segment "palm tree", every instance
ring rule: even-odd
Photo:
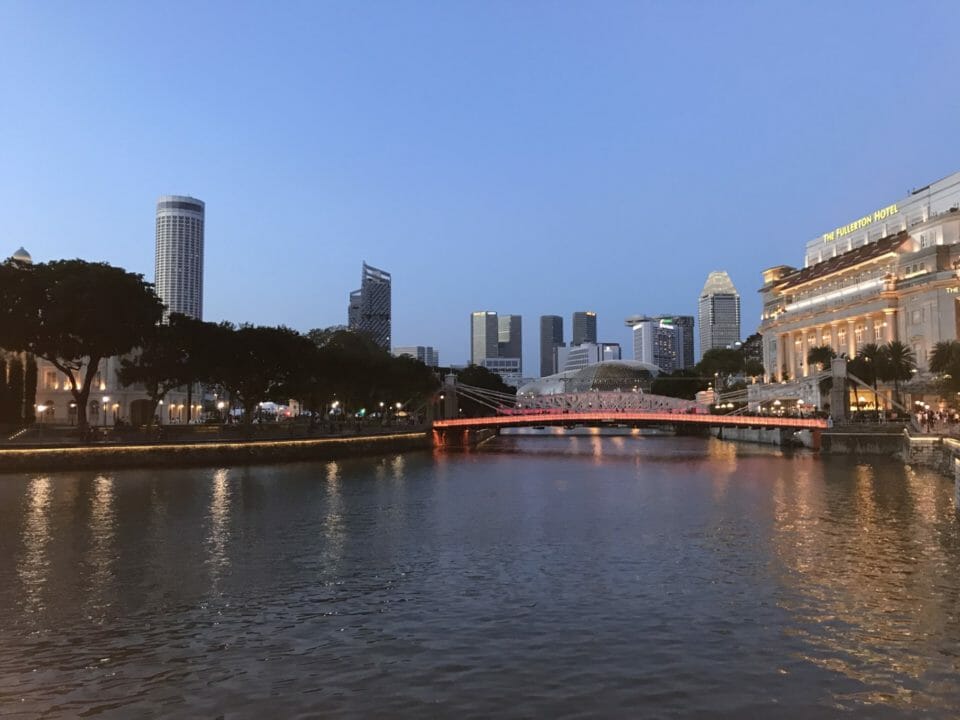
[[[808,364],[815,364],[819,366],[821,371],[827,369],[831,362],[837,355],[831,346],[824,345],[811,348],[808,352],[807,360]]]
[[[954,340],[950,341],[944,341],[936,343],[930,355],[929,364],[929,368],[932,372],[939,373],[949,372],[952,369],[960,365],[960,341]]]
[[[945,393],[952,393],[960,388],[960,342],[954,341],[944,341],[936,343],[930,355],[929,362],[929,368],[932,372],[944,375],[941,385],[941,391]]]
[[[899,382],[911,379],[916,367],[916,359],[913,350],[899,341],[892,341],[881,348],[882,358],[879,369],[880,379],[894,382],[894,398],[902,404],[899,391]]]

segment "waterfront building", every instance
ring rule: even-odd
[[[709,274],[699,298],[698,308],[700,332],[700,351],[701,355],[711,349],[733,347],[740,339],[741,306],[740,297],[729,276],[725,271],[714,271]]]
[[[429,367],[439,367],[439,355],[437,350],[431,346],[401,346],[399,347],[394,347],[392,353],[395,357],[408,356],[418,360],[422,362]]]
[[[169,195],[159,197],[156,208],[155,283],[156,293],[165,306],[164,320],[172,313],[178,313],[197,319],[202,319],[204,259],[205,206],[204,202],[188,196]]]
[[[960,172],[912,192],[905,198],[828,232],[807,243],[803,269],[782,265],[763,271],[761,332],[765,373],[767,380],[799,379],[816,374],[806,360],[810,348],[826,344],[839,353],[853,358],[864,344],[899,340],[913,350],[920,372],[927,371],[930,354],[937,342],[957,340],[960,327]]]
[[[390,349],[392,326],[392,300],[391,295],[392,279],[390,273],[369,265],[365,261],[362,266],[361,288],[350,293],[348,311],[348,327],[353,331],[367,334],[376,344],[385,349]]]
[[[693,366],[693,332],[694,320],[692,316],[677,316],[663,315],[651,317],[635,315],[627,318],[625,324],[632,329],[634,357],[637,361],[655,365],[665,372],[671,372]]]
[[[471,364],[482,365],[485,358],[494,358],[498,356],[499,328],[497,313],[490,311],[479,311],[471,313]]]
[[[544,377],[557,372],[557,348],[564,347],[563,332],[563,321],[561,316],[553,315],[545,315],[540,317],[540,376]]]
[[[617,343],[584,343],[579,345],[572,345],[568,347],[562,347],[557,349],[559,372],[565,372],[574,371],[595,363],[606,361],[621,361],[621,346]]]
[[[503,358],[516,358],[521,359],[519,371],[522,375],[522,318],[519,314],[498,316],[498,349],[497,356]]]
[[[571,345],[575,346],[587,343],[597,343],[597,320],[596,313],[591,311],[582,311],[573,313],[572,320],[572,334]]]

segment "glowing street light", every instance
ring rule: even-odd
[[[107,412],[108,404],[110,400],[109,396],[104,395],[102,398],[102,404],[101,408],[103,416],[103,427],[106,428]]]

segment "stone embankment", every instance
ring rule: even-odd
[[[253,464],[334,459],[429,449],[434,445],[429,433],[420,431],[360,436],[264,441],[105,445],[31,448],[0,448],[0,473],[75,470],[106,470],[110,469]]]

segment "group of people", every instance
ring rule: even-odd
[[[960,428],[960,411],[952,408],[938,409],[927,409],[925,408],[916,412],[915,417],[917,424],[921,430],[930,433],[935,432],[953,434],[957,433]]]

